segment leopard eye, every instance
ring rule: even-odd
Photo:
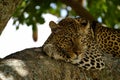
[[[88,21],[86,20],[82,20],[81,23],[81,25],[86,26],[88,23]]]

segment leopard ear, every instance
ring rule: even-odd
[[[50,20],[49,25],[51,29],[56,29],[54,28],[60,27],[53,21],[51,21]]]
[[[82,21],[81,19],[81,23],[84,33],[87,34],[91,34],[91,37],[94,38],[94,33],[89,21],[85,19],[83,19]]]
[[[80,25],[81,23],[81,27],[83,31],[83,33],[88,34],[89,33],[90,25],[89,21],[85,19],[83,19],[82,21],[81,19]]]
[[[96,33],[95,32],[96,29],[98,24],[100,23],[97,21],[92,21],[90,25],[91,27],[91,29],[93,33],[92,33],[94,37]]]
[[[53,21],[50,21],[49,24],[50,27],[52,32],[55,33],[58,31],[59,31],[60,26]]]

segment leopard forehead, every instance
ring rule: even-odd
[[[63,19],[58,23],[58,25],[63,26],[67,26],[71,23],[78,24],[81,26],[85,26],[90,22],[86,19],[82,18],[68,18],[70,17]]]
[[[78,34],[84,34],[88,33],[90,26],[90,24],[88,20],[84,19],[79,19],[81,20],[77,19],[69,18],[64,18],[66,19],[62,19],[57,25],[55,22],[51,21],[49,25],[50,25],[51,30],[54,32],[54,31],[57,32],[62,31],[63,33],[65,29],[65,32],[70,31],[71,33],[71,31]]]

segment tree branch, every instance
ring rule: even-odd
[[[108,58],[104,58],[106,59],[105,61],[107,62],[106,67],[104,70],[100,71],[91,70],[89,71],[83,70],[74,65],[67,63],[63,61],[53,59],[47,56],[46,56],[44,52],[42,52],[42,48],[34,48],[32,49],[27,49],[10,55],[1,60],[0,65],[0,80],[10,80],[12,78],[14,80],[48,80],[89,80],[119,80],[120,78],[120,71],[119,73],[120,66],[120,62],[117,60],[112,60]],[[6,79],[3,79],[4,78]]]
[[[80,16],[85,18],[91,21],[94,21],[95,20],[93,16],[84,8],[82,6],[79,1],[75,0],[57,0],[59,1],[66,4],[67,5],[72,7],[72,8],[76,13],[77,14]]]
[[[16,8],[21,2],[23,0],[0,0],[0,36],[7,23],[11,17],[14,12],[15,12]]]

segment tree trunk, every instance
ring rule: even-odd
[[[0,0],[0,36],[7,23],[11,17],[14,12],[15,12],[16,8],[21,2],[23,0]]]
[[[42,48],[35,48],[31,49],[27,49],[10,55],[1,60],[0,65],[0,80],[119,80],[120,78],[120,60],[118,59],[113,59],[109,56],[108,58],[108,54],[105,58],[106,66],[106,68],[100,71],[92,70],[87,71],[79,68],[76,66],[69,63],[67,63],[63,61],[53,59],[45,55],[45,54],[42,50]]]
[[[81,17],[85,18],[91,21],[94,21],[95,20],[93,16],[84,8],[83,7],[81,4],[81,2],[77,0],[57,0],[67,5],[72,7],[72,8],[76,13],[77,14]]]

